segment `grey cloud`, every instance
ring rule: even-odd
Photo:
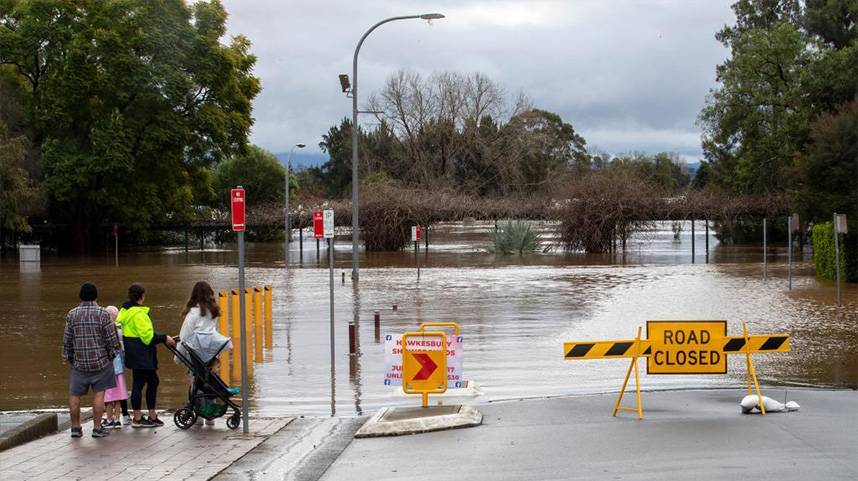
[[[734,20],[727,0],[659,1],[452,1],[418,2],[394,1],[226,0],[230,34],[244,34],[251,39],[264,89],[255,102],[252,142],[279,153],[300,140],[315,150],[323,132],[350,113],[350,101],[340,93],[336,74],[351,73],[352,52],[361,34],[375,22],[387,16],[438,11],[449,16],[428,26],[424,21],[395,22],[377,29],[366,41],[360,55],[360,99],[364,101],[395,71],[403,69],[429,74],[436,71],[485,72],[512,94],[520,91],[529,96],[537,107],[557,112],[585,136],[589,144],[609,152],[672,150],[692,158],[700,155],[700,130],[695,121],[709,89],[715,86],[714,69],[728,54],[714,38],[715,31]]]

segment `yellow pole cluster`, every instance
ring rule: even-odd
[[[255,362],[263,362],[264,357],[263,348],[269,349],[273,348],[272,319],[272,286],[267,285],[262,288],[258,287],[245,289],[245,318],[247,339],[242,340],[240,332],[240,314],[239,289],[233,289],[229,292],[221,291],[218,296],[218,301],[221,312],[219,323],[219,330],[222,335],[233,337],[232,363],[227,353],[221,353],[220,377],[228,384],[241,382],[240,361],[241,349],[246,349],[248,353],[254,352]],[[253,362],[248,364],[248,373],[252,375]]]

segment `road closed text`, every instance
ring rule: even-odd
[[[718,343],[726,334],[726,321],[648,321],[647,326],[647,337],[652,343],[652,354],[647,360],[647,373],[652,374],[722,374],[726,372],[726,357],[721,351],[721,347]]]

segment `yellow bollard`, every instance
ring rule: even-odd
[[[251,288],[245,288],[245,330],[246,338],[244,341],[243,345],[247,350],[247,369],[248,375],[251,375],[253,371],[253,339],[254,335],[253,318],[253,297]]]
[[[267,284],[264,288],[265,328],[265,347],[270,350],[273,346],[273,337],[272,326],[273,322],[272,309],[272,286]]]
[[[222,291],[218,293],[218,306],[220,311],[219,320],[219,332],[223,335],[229,337],[228,301],[227,292]],[[219,355],[220,363],[220,367],[219,374],[225,384],[229,385],[230,381],[229,370],[229,353],[225,351]]]
[[[263,318],[262,291],[259,287],[253,288],[254,318],[254,324],[255,358],[256,362],[262,362],[263,358]]]
[[[240,360],[242,343],[240,331],[240,306],[239,293],[238,289],[231,290],[231,319],[233,346],[231,369],[231,378],[235,383],[239,383],[241,379],[241,364]]]

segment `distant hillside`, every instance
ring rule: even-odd
[[[699,161],[697,162],[691,163],[687,163],[689,176],[693,179],[695,177],[696,173],[700,166],[700,162]]]
[[[300,153],[296,151],[292,156],[292,170],[302,170],[307,168],[320,166],[329,160],[329,155],[322,153]],[[274,154],[284,166],[287,161],[289,154],[288,152],[284,152]]]

